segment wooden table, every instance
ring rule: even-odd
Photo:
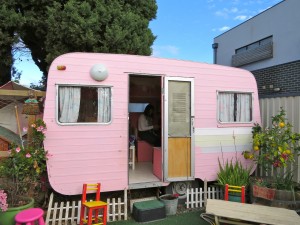
[[[220,225],[220,222],[230,223],[231,224],[243,225],[254,224],[250,222],[260,223],[274,225],[293,225],[300,224],[300,216],[293,210],[286,209],[259,205],[241,203],[221,200],[209,199],[208,198],[206,208],[206,213],[211,214],[215,216],[215,221],[216,225]]]

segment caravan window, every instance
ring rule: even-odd
[[[219,122],[224,123],[248,123],[252,121],[252,94],[250,93],[245,93],[223,92],[218,92],[218,118]]]
[[[58,109],[57,118],[60,123],[103,123],[105,124],[111,122],[111,87],[91,86],[68,86],[58,85]]]

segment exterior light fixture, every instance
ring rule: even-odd
[[[105,66],[106,65],[100,64],[95,64],[90,70],[90,75],[93,79],[97,81],[101,81],[105,80],[108,76],[108,72]]]

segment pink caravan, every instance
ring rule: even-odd
[[[62,194],[73,195],[81,193],[83,183],[94,183],[101,182],[102,192],[164,186],[171,184],[175,188],[189,185],[197,179],[212,181],[217,179],[218,159],[239,159],[247,167],[247,163],[240,154],[252,146],[251,130],[254,123],[260,123],[260,116],[257,86],[254,76],[246,70],[196,62],[131,55],[91,53],[69,53],[60,56],[53,61],[49,70],[44,115],[47,128],[45,147],[51,156],[47,162],[48,172],[50,183],[54,190]],[[149,103],[154,106],[153,123],[159,125],[160,146],[153,146],[139,138],[137,133],[137,119]]]

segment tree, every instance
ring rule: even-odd
[[[22,24],[22,18],[15,10],[16,6],[15,1],[5,0],[1,0],[0,3],[0,59],[1,57],[0,64],[0,86],[6,83],[11,80],[12,66],[13,62],[12,51],[12,46],[17,42],[19,37],[16,32]]]
[[[148,27],[150,21],[156,17],[157,6],[155,0],[84,0],[32,0],[28,1],[16,0],[2,0],[4,4],[14,8],[17,15],[21,15],[22,22],[20,26],[16,27],[14,35],[18,34],[26,47],[30,49],[33,60],[43,73],[43,81],[47,82],[47,71],[53,59],[62,54],[76,51],[118,53],[145,55],[151,55],[151,46],[156,38]],[[11,49],[12,43],[7,41],[4,46]],[[14,5],[9,2],[16,2]]]

